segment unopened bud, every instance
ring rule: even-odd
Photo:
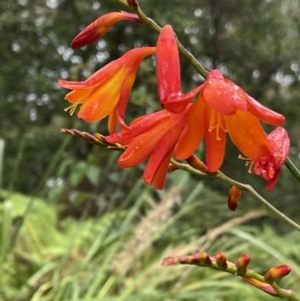
[[[266,282],[271,283],[276,279],[283,277],[289,274],[291,270],[291,269],[288,265],[282,264],[284,265],[279,265],[270,269],[264,276]]]
[[[254,278],[250,278],[243,276],[241,276],[243,279],[252,285],[268,294],[272,295],[273,296],[278,296],[278,294],[271,285],[260,281]]]
[[[195,155],[191,155],[190,157],[185,160],[187,161],[189,165],[198,170],[206,173],[208,172],[207,166],[197,157]]]
[[[127,2],[130,7],[134,9],[138,8],[138,2],[135,0],[127,0]]]
[[[240,256],[236,264],[237,270],[237,274],[240,275],[244,275],[246,273],[248,265],[249,265],[250,260],[250,256],[246,254],[241,256]]]
[[[227,268],[226,256],[225,255],[223,252],[219,252],[216,256],[216,262],[218,266],[223,268]]]
[[[208,255],[207,253],[203,252],[199,255],[199,262],[203,265],[211,265],[211,260]]]
[[[94,133],[93,136],[98,140],[104,143],[108,144],[105,138],[106,137],[98,133]]]
[[[239,203],[239,202],[241,195],[241,190],[235,186],[233,186],[229,189],[228,200],[228,208],[233,211],[235,211]]]

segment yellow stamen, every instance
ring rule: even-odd
[[[76,108],[80,101],[77,101],[77,102],[68,107],[64,109],[65,113],[66,111],[70,111],[69,113],[71,117],[73,115],[76,109]]]
[[[225,126],[224,121],[219,113],[215,111],[213,111],[211,115],[210,122],[210,124],[208,130],[210,132],[215,129],[216,129],[216,140],[221,140],[220,136],[219,135],[219,131],[220,129],[226,133],[227,131],[226,127]]]
[[[244,156],[240,154],[238,157],[238,159],[240,159],[246,161],[245,164],[245,166],[249,166],[248,171],[248,173],[252,173],[252,169],[254,162],[254,161],[249,158],[245,157]]]

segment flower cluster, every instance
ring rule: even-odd
[[[279,172],[287,156],[289,149],[289,139],[285,130],[281,126],[268,136],[263,130],[260,121],[275,126],[283,124],[285,117],[263,106],[245,92],[237,85],[228,79],[224,78],[219,70],[210,70],[204,83],[187,93],[181,92],[180,60],[175,33],[170,25],[166,25],[161,30],[155,47],[144,47],[132,49],[116,60],[111,62],[83,82],[59,80],[59,84],[63,87],[72,90],[64,98],[73,104],[67,109],[73,114],[77,105],[81,105],[78,116],[87,122],[96,122],[108,116],[108,127],[110,134],[105,138],[108,143],[123,145],[126,149],[118,160],[118,165],[124,168],[138,165],[148,159],[143,178],[147,184],[153,184],[158,190],[163,188],[171,157],[189,162],[189,159],[197,149],[201,142],[205,141],[206,152],[205,168],[208,173],[218,172],[224,160],[227,133],[233,143],[246,158],[252,172],[266,179],[268,183],[268,190],[272,190],[279,176]],[[128,101],[138,68],[142,60],[147,56],[155,54],[158,95],[162,110],[136,118],[131,124],[127,125],[124,119]],[[119,21],[125,20],[133,22],[140,22],[137,15],[124,12],[115,12],[100,17],[75,37],[71,44],[73,48],[81,47],[96,40],[106,33],[112,25]]]
[[[206,267],[217,270],[220,270],[240,277],[247,282],[264,292],[270,295],[279,297],[288,296],[293,293],[289,290],[283,289],[278,290],[278,285],[273,281],[286,276],[290,273],[291,269],[287,264],[283,264],[273,267],[266,272],[264,276],[261,275],[248,268],[251,259],[249,255],[245,254],[239,257],[236,263],[228,261],[224,252],[217,253],[216,256],[210,256],[205,252],[202,253],[188,256],[173,256],[164,258],[162,262],[162,266],[168,266],[181,264],[184,265],[194,265],[202,267]]]

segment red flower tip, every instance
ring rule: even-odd
[[[279,265],[270,269],[264,276],[266,282],[271,283],[276,279],[283,277],[289,274],[291,270],[291,269],[288,265],[282,264],[284,265]]]
[[[280,172],[281,166],[285,163],[290,147],[290,141],[287,133],[285,129],[281,127],[277,127],[277,128],[268,135],[267,134],[267,139],[270,145],[272,153],[272,157],[266,160],[264,159],[259,159],[254,161],[253,170],[252,168],[253,173],[262,177],[267,180],[267,191],[271,191],[275,186],[278,180]]]
[[[224,268],[226,269],[227,267],[227,263],[225,254],[223,252],[219,252],[216,256],[216,262],[219,267]]]
[[[228,208],[233,211],[235,211],[239,203],[239,202],[241,195],[242,192],[241,191],[238,187],[234,186],[233,186],[229,189],[228,200]]]
[[[93,22],[89,25],[83,30],[72,40],[71,44],[71,48],[76,49],[84,46],[88,44],[92,43],[101,37],[118,21],[125,20],[137,23],[141,21],[137,15],[122,11],[120,12],[114,12],[106,14],[100,17]]]
[[[248,265],[249,265],[250,260],[250,256],[246,254],[245,254],[241,256],[240,256],[236,264],[237,270],[238,275],[242,275],[246,273]]]

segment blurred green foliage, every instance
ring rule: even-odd
[[[58,86],[57,79],[83,80],[110,61],[117,58],[130,48],[145,45],[155,45],[158,36],[145,27],[124,22],[118,24],[96,43],[77,50],[70,49],[69,43],[77,33],[101,14],[124,9],[119,3],[109,0],[31,0],[0,1],[0,131],[1,147],[0,164],[2,191],[0,198],[1,261],[0,268],[1,300],[35,300],[227,300],[268,300],[272,299],[231,276],[200,269],[189,269],[178,267],[162,268],[157,265],[163,256],[178,255],[201,250],[202,245],[197,244],[207,232],[248,211],[263,209],[251,198],[244,194],[240,206],[234,214],[226,209],[228,185],[217,179],[199,179],[178,171],[168,175],[165,191],[155,191],[141,181],[143,166],[122,170],[116,164],[119,153],[93,146],[81,140],[59,134],[59,128],[75,128],[89,132],[107,133],[106,121],[90,125],[63,111],[69,104],[63,99],[66,91]],[[298,0],[222,0],[151,1],[139,0],[140,4],[146,14],[162,25],[171,23],[181,42],[207,69],[218,68],[263,104],[285,115],[285,126],[291,137],[291,159],[299,166],[300,139],[299,114],[300,62],[299,58],[300,4]],[[282,283],[293,289],[299,281],[298,260],[299,237],[286,225],[271,217],[251,220],[246,226],[227,229],[211,241],[202,241],[208,252],[214,254],[222,249],[233,261],[245,251],[253,257],[253,267],[263,271],[280,262],[290,263],[295,272]],[[237,160],[238,152],[228,140],[227,156],[221,171],[237,180],[251,184],[278,208],[299,222],[299,185],[284,167],[275,190],[267,195],[264,181],[248,173],[241,160]],[[141,65],[128,108],[127,121],[145,113],[160,109],[156,91],[155,64],[152,58],[147,58]],[[161,214],[148,232],[135,234],[143,223],[142,216],[146,219],[164,202],[167,190],[177,184],[182,187],[180,193],[182,200],[176,201],[166,212],[167,219]],[[182,59],[183,90],[188,91],[204,80]],[[130,263],[125,270],[122,256]],[[198,152],[204,158],[203,145]]]

